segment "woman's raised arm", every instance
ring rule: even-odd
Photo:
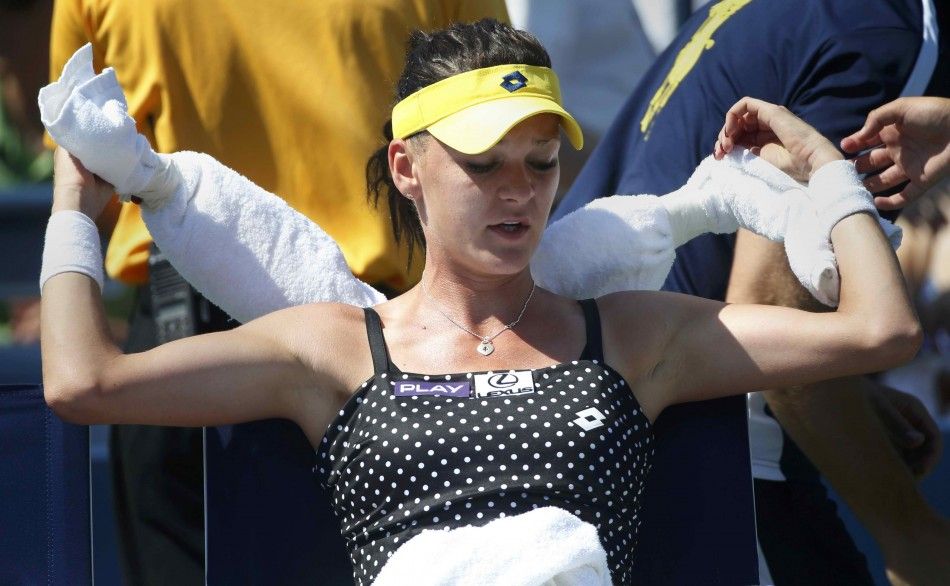
[[[327,394],[317,390],[337,387],[329,368],[324,368],[320,355],[311,352],[302,357],[303,349],[319,345],[322,319],[313,319],[305,337],[300,336],[300,314],[331,313],[335,306],[312,306],[291,309],[258,319],[235,330],[179,340],[139,354],[123,355],[113,342],[105,321],[99,286],[81,267],[55,266],[55,258],[46,257],[42,295],[42,346],[44,385],[47,402],[62,418],[81,423],[131,423],[190,426],[223,424],[273,417],[297,418],[299,413],[309,413],[312,420],[329,419],[334,408]],[[97,179],[61,148],[55,157],[54,219],[70,217],[81,230],[82,222],[92,223],[111,195],[112,187]],[[54,254],[59,235],[51,232],[47,238],[47,254]],[[319,426],[298,420],[309,434],[319,431]],[[300,401],[306,401],[308,409],[301,409]]]
[[[854,170],[829,141],[784,108],[745,97],[730,110],[714,151],[719,158],[738,145],[749,147],[788,172],[810,180],[808,191],[817,211],[815,229],[829,231],[841,276],[840,303],[835,313],[815,313],[779,307],[728,304],[676,295],[643,298],[634,308],[613,310],[635,328],[633,313],[653,313],[651,329],[655,336],[643,371],[651,374],[638,378],[645,409],[654,417],[668,404],[710,398],[766,388],[778,388],[893,367],[914,357],[921,340],[921,330],[910,302],[892,248],[879,227],[871,199]],[[622,337],[622,323],[613,329]],[[607,299],[608,308],[617,302]]]

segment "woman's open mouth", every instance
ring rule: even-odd
[[[489,229],[495,233],[507,238],[516,238],[526,233],[529,227],[528,225],[519,221],[507,221],[489,226]]]

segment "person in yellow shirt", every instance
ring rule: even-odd
[[[486,16],[507,20],[504,0],[330,0],[315,2],[224,0],[57,0],[51,24],[50,77],[57,78],[68,58],[86,42],[92,43],[97,68],[114,67],[139,129],[159,152],[187,150],[206,152],[277,195],[322,226],[340,246],[354,275],[386,292],[401,292],[417,280],[422,263],[413,263],[415,271],[407,269],[407,249],[395,246],[387,208],[375,209],[366,200],[365,161],[382,142],[382,129],[394,101],[392,89],[402,67],[409,32],[442,28],[455,21],[472,21]],[[200,430],[123,426],[114,428],[111,447],[123,569],[128,584],[203,584],[203,510]],[[229,327],[227,316],[200,298],[184,284],[154,248],[136,206],[122,206],[106,253],[106,269],[111,278],[140,287],[126,351],[139,351],[183,335]],[[158,284],[149,288],[150,265]],[[172,320],[161,314],[170,302]],[[189,314],[183,324],[180,309]]]

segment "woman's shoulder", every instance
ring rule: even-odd
[[[279,310],[248,323],[244,327],[253,328],[264,335],[275,337],[315,374],[321,387],[345,395],[372,372],[372,362],[369,348],[363,308],[342,303],[313,303]]]
[[[347,346],[360,343],[366,336],[364,309],[356,306],[339,303],[322,302],[296,306],[279,310],[258,318],[244,325],[245,329],[280,338],[293,346],[318,347],[342,346],[345,352]]]
[[[337,325],[342,325],[348,322],[363,321],[365,312],[364,308],[344,303],[326,302],[319,302],[300,305],[281,309],[257,318],[249,323],[286,321],[292,323],[297,322],[303,325],[308,323],[312,320],[317,320],[321,322],[331,322]]]
[[[661,309],[673,309],[677,299],[684,297],[684,294],[663,291],[645,290],[634,290],[630,291],[621,291],[607,294],[596,298],[598,308],[602,314],[629,314],[636,315],[644,312]]]
[[[677,326],[685,310],[684,304],[689,304],[691,299],[697,299],[684,294],[661,291],[623,291],[609,294],[596,299],[601,319],[605,344],[605,348],[613,347],[635,349],[640,356],[654,356],[656,349],[662,347],[664,341]]]

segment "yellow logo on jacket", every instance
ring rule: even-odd
[[[694,67],[704,52],[712,48],[716,42],[711,37],[728,19],[753,0],[723,0],[710,9],[707,18],[693,35],[689,42],[680,50],[670,71],[651,100],[649,106],[640,123],[641,132],[648,138],[649,132],[656,117],[660,113],[680,84]]]

